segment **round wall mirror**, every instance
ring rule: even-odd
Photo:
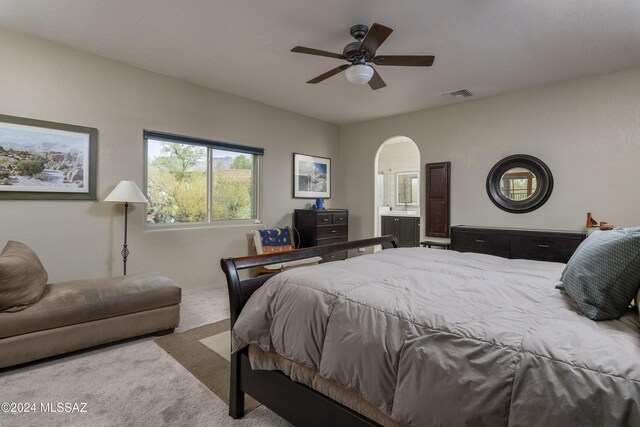
[[[553,177],[551,171],[544,162],[532,156],[521,154],[507,157],[499,161],[490,171],[486,183],[488,195],[494,204],[501,209],[514,213],[524,213],[533,211],[543,205],[550,197],[553,187]]]

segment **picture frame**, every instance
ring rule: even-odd
[[[4,115],[0,115],[0,199],[37,200],[96,200],[97,176],[97,129],[55,122]]]
[[[298,153],[293,153],[293,198],[301,198],[305,199],[320,198],[331,199],[331,159],[323,157],[307,155]]]

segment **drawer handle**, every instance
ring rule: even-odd
[[[335,233],[338,231],[336,229],[332,229],[331,232],[331,233]]]
[[[328,218],[323,218],[322,221],[324,222],[328,222]]]
[[[485,243],[485,240],[483,239],[476,239],[475,241],[478,243]]]
[[[538,244],[537,247],[540,248],[549,248],[549,245],[547,244]]]
[[[345,219],[343,217],[339,217],[338,220],[338,221],[342,221]]]

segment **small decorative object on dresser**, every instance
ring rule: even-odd
[[[587,215],[586,228],[593,228],[598,227],[598,223],[592,216],[591,212],[587,212]]]
[[[598,228],[599,230],[606,231],[612,230],[615,227],[608,225],[608,223],[604,221],[600,221],[599,223],[592,217],[591,212],[587,212],[587,219],[586,226],[587,230],[591,229],[592,228]]]
[[[567,263],[580,244],[586,237],[585,231],[537,230],[481,227],[459,225],[451,228],[452,236],[452,249],[461,252],[476,252],[513,259],[523,259],[558,262]]]
[[[325,209],[321,210],[305,209],[296,209],[294,213],[294,227],[299,234],[299,248],[310,247],[329,244],[333,243],[344,242],[348,241],[348,210],[344,209]],[[343,260],[347,258],[347,251],[330,254],[323,257],[325,261]]]

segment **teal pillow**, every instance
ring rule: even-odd
[[[562,275],[560,287],[576,302],[582,312],[592,320],[606,320],[618,318],[625,313],[640,287],[640,230],[617,228],[610,231],[595,233],[589,236],[579,247],[567,265]]]

